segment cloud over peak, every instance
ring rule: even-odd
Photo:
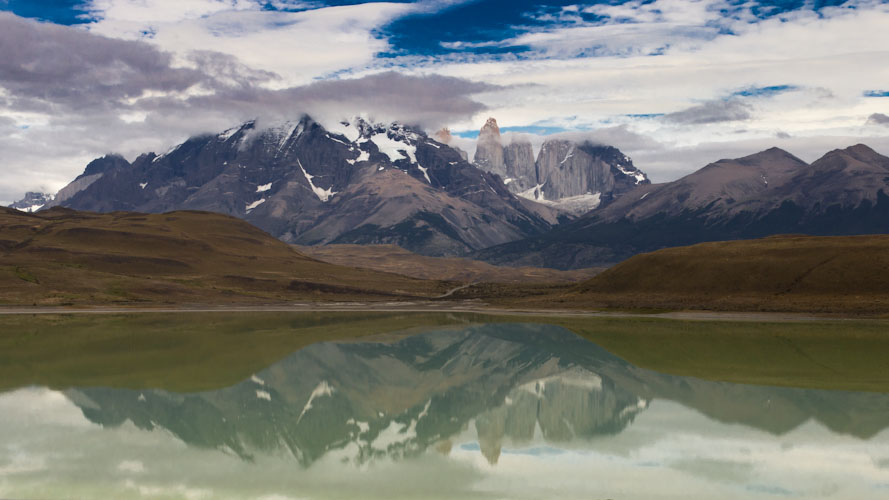
[[[868,117],[867,124],[889,126],[889,115],[881,113],[873,113]]]
[[[664,120],[673,123],[687,125],[702,125],[716,123],[746,120],[752,117],[752,107],[747,103],[737,99],[729,99],[727,100],[718,100],[708,101],[698,105],[679,111],[667,114],[663,116]]]
[[[430,128],[468,119],[485,108],[473,95],[496,90],[498,86],[442,75],[408,75],[391,71],[350,78],[333,78],[295,86],[282,85],[282,78],[275,72],[253,68],[232,54],[202,50],[173,55],[148,42],[109,38],[83,29],[39,22],[0,12],[0,101],[0,164],[7,166],[0,181],[0,199],[12,200],[25,190],[46,186],[56,190],[79,173],[88,160],[113,150],[131,158],[140,152],[162,151],[194,134],[220,131],[255,117],[270,121],[298,118],[306,113],[323,123],[360,114],[386,121],[401,121]]]

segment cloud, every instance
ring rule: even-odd
[[[87,26],[90,32],[116,38],[147,41],[159,48],[182,57],[194,51],[211,51],[229,54],[252,68],[275,73],[281,77],[276,86],[281,88],[309,83],[320,78],[327,78],[340,72],[364,67],[372,63],[376,54],[388,50],[389,43],[375,31],[394,19],[419,9],[416,4],[384,2],[337,6],[298,11],[262,10],[263,3],[251,0],[188,0],[173,2],[161,0],[94,0],[93,8],[99,20]]]
[[[185,90],[202,81],[202,74],[192,69],[172,67],[172,56],[143,43],[117,40],[91,35],[76,29],[26,20],[7,13],[0,13],[0,51],[4,55],[0,60],[0,83],[9,95],[13,107],[40,109],[39,102],[60,104],[72,108],[89,108],[104,107],[124,99],[137,97],[148,91],[176,92]]]
[[[273,88],[280,78],[276,73],[250,67],[232,55],[210,51],[194,51],[184,55],[181,66],[175,65],[173,56],[146,42],[118,40],[71,28],[25,20],[9,14],[0,13],[0,48],[6,53],[0,61],[0,87],[10,109],[22,111],[66,110],[88,113],[196,113],[227,114],[245,118],[268,114],[292,118],[306,112],[339,113],[338,119],[360,112],[386,119],[396,119],[435,126],[478,113],[485,107],[471,98],[472,94],[496,90],[501,87],[442,75],[406,75],[390,71],[354,78],[327,79],[300,86]]]
[[[247,0],[178,0],[174,2],[167,0],[87,0],[83,4],[91,17],[100,21],[111,20],[150,25],[206,17],[216,13],[227,11],[256,10],[260,8],[260,3]]]
[[[686,125],[697,125],[746,120],[752,117],[750,105],[740,100],[734,99],[727,100],[716,100],[710,101],[688,108],[684,110],[666,114],[663,119],[669,122]]]
[[[889,126],[889,115],[884,114],[880,113],[873,113],[868,117],[867,124],[870,125],[880,125]]]
[[[268,122],[298,118],[306,112],[323,123],[359,114],[385,121],[400,121],[431,128],[466,119],[486,108],[473,95],[498,90],[499,86],[439,75],[407,75],[389,71],[362,76],[331,79],[295,86],[279,86],[282,78],[274,72],[253,68],[232,55],[209,51],[194,51],[176,57],[147,42],[112,39],[80,29],[25,20],[9,14],[0,14],[0,114],[0,200],[10,201],[33,189],[57,190],[76,176],[90,159],[114,151],[130,158],[147,151],[161,152],[195,134],[221,131],[254,117]]]

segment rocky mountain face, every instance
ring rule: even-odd
[[[404,459],[433,449],[447,454],[460,436],[473,427],[479,451],[492,465],[498,462],[503,448],[526,446],[535,440],[572,446],[626,431],[655,399],[675,401],[721,423],[739,424],[776,434],[784,434],[813,419],[834,431],[869,438],[889,426],[889,398],[880,394],[739,385],[668,375],[638,368],[570,332],[556,326],[524,324],[483,324],[428,332],[391,343],[354,342],[314,344],[295,353],[234,386],[212,391],[180,394],[159,390],[89,388],[69,389],[66,393],[89,420],[110,428],[128,424],[145,430],[164,429],[191,446],[218,450],[252,461],[264,456],[286,457],[307,468],[328,455],[357,465],[385,459]]]
[[[531,143],[529,142],[511,142],[503,147],[504,159],[504,163],[509,166],[505,179],[508,185],[515,192],[521,193],[533,188],[538,185],[537,168]]]
[[[453,140],[453,136],[448,128],[442,128],[434,134],[432,138],[436,141],[440,143],[448,145],[459,153],[461,157],[464,161],[468,161],[468,153],[455,145]]]
[[[674,182],[656,185],[640,185],[605,207],[560,227],[542,236],[485,250],[479,255],[490,262],[570,268],[617,262],[635,254],[673,246],[687,245],[702,242],[763,237],[776,234],[843,235],[888,233],[889,229],[889,159],[864,145],[857,145],[841,150],[831,151],[810,165],[783,150],[774,148],[742,158],[718,161]]]
[[[398,124],[373,124],[357,118],[328,130],[307,116],[298,121],[265,128],[252,121],[220,134],[195,137],[163,154],[144,153],[131,164],[117,155],[94,160],[78,178],[60,192],[54,203],[76,209],[103,212],[119,210],[158,212],[185,209],[213,211],[241,217],[286,242],[302,244],[347,243],[395,244],[425,255],[458,255],[542,232],[558,221],[552,209],[517,198],[496,177],[467,163],[458,151],[411,128]]]
[[[501,136],[499,127],[495,119],[489,118],[481,130],[477,140],[477,146],[474,158],[474,163],[484,170],[491,172],[500,176],[505,179],[509,176],[505,166],[504,157],[504,149],[501,143]]]
[[[609,202],[639,185],[650,184],[647,176],[633,165],[632,160],[614,147],[597,145],[587,141],[583,142],[554,138],[544,142],[535,161],[531,142],[520,139],[503,141],[495,118],[489,118],[480,131],[474,162],[480,168],[500,176],[511,191],[528,199],[553,206],[575,215],[580,215],[598,207],[602,202]]]
[[[34,212],[52,203],[55,197],[53,194],[36,192],[26,192],[24,198],[9,205],[9,208],[13,208],[25,212]]]

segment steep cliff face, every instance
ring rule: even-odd
[[[504,149],[501,140],[500,130],[496,120],[493,118],[489,118],[481,130],[478,138],[477,147],[474,158],[475,164],[484,170],[498,175],[503,179],[507,178],[507,173],[504,161]]]
[[[521,192],[534,187],[537,183],[537,170],[531,143],[527,141],[514,141],[506,145],[503,150],[506,173],[507,177],[505,181],[512,192]]]
[[[475,163],[480,168],[500,176],[511,191],[525,198],[557,208],[564,212],[580,215],[598,207],[602,202],[609,202],[637,186],[650,183],[646,175],[634,166],[631,159],[614,147],[558,138],[549,139],[544,142],[535,162],[531,142],[521,139],[509,141],[501,138],[499,128],[495,119],[489,118],[479,134]]]
[[[615,181],[610,166],[597,156],[590,155],[576,143],[564,140],[548,140],[542,145],[538,158],[538,177],[544,199],[556,200],[578,195],[600,193],[611,193],[614,189]]]

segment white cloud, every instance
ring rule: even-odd
[[[179,55],[183,63],[187,65],[187,55],[194,50],[221,52],[233,56],[249,67],[275,73],[281,77],[274,85],[278,88],[307,83],[335,72],[366,66],[372,62],[375,54],[388,48],[388,43],[374,35],[373,31],[393,19],[417,9],[412,4],[396,3],[375,3],[334,7],[295,12],[261,11],[256,3],[244,0],[221,1],[213,0],[189,0],[182,6],[177,2],[158,0],[97,0],[94,7],[101,17],[100,21],[89,26],[91,32],[117,38],[146,40],[165,50]]]
[[[250,0],[178,0],[174,1],[164,0],[93,0],[86,3],[86,9],[92,16],[100,19],[104,22],[125,23],[148,26],[204,17],[216,13],[233,10],[250,10],[259,8],[258,3]]]
[[[783,144],[776,132],[792,135],[791,144],[800,144],[803,156],[820,155],[828,149],[863,142],[876,146],[886,143],[886,127],[862,126],[873,113],[889,114],[889,99],[863,98],[864,89],[883,88],[889,79],[889,29],[889,5],[861,3],[858,9],[828,9],[819,14],[798,12],[750,25],[746,15],[731,23],[732,33],[701,37],[701,32],[676,26],[702,26],[711,20],[720,1],[684,2],[660,0],[638,9],[615,6],[592,6],[615,17],[633,17],[631,23],[596,26],[565,26],[545,32],[522,35],[508,44],[520,40],[547,57],[531,60],[497,60],[466,55],[463,60],[424,63],[412,71],[441,73],[509,87],[478,96],[490,108],[469,121],[450,124],[454,131],[478,129],[488,116],[495,116],[502,127],[540,124],[585,129],[605,129],[619,125],[665,146],[655,157],[633,147],[627,152],[636,157],[636,164],[658,181],[670,180],[737,151]],[[798,90],[768,97],[739,98],[732,102],[739,121],[703,120],[711,123],[671,123],[665,119],[631,115],[666,115],[724,100],[737,90],[772,85],[795,85]],[[618,55],[560,58],[559,54],[576,54],[601,42]],[[649,56],[644,48],[667,46],[662,55]],[[829,140],[820,148],[815,144],[819,138],[843,138],[845,145]],[[681,15],[680,6],[688,4],[691,8],[688,18]],[[722,154],[709,146],[717,144],[726,149]],[[713,156],[706,158],[688,151],[699,151]]]

